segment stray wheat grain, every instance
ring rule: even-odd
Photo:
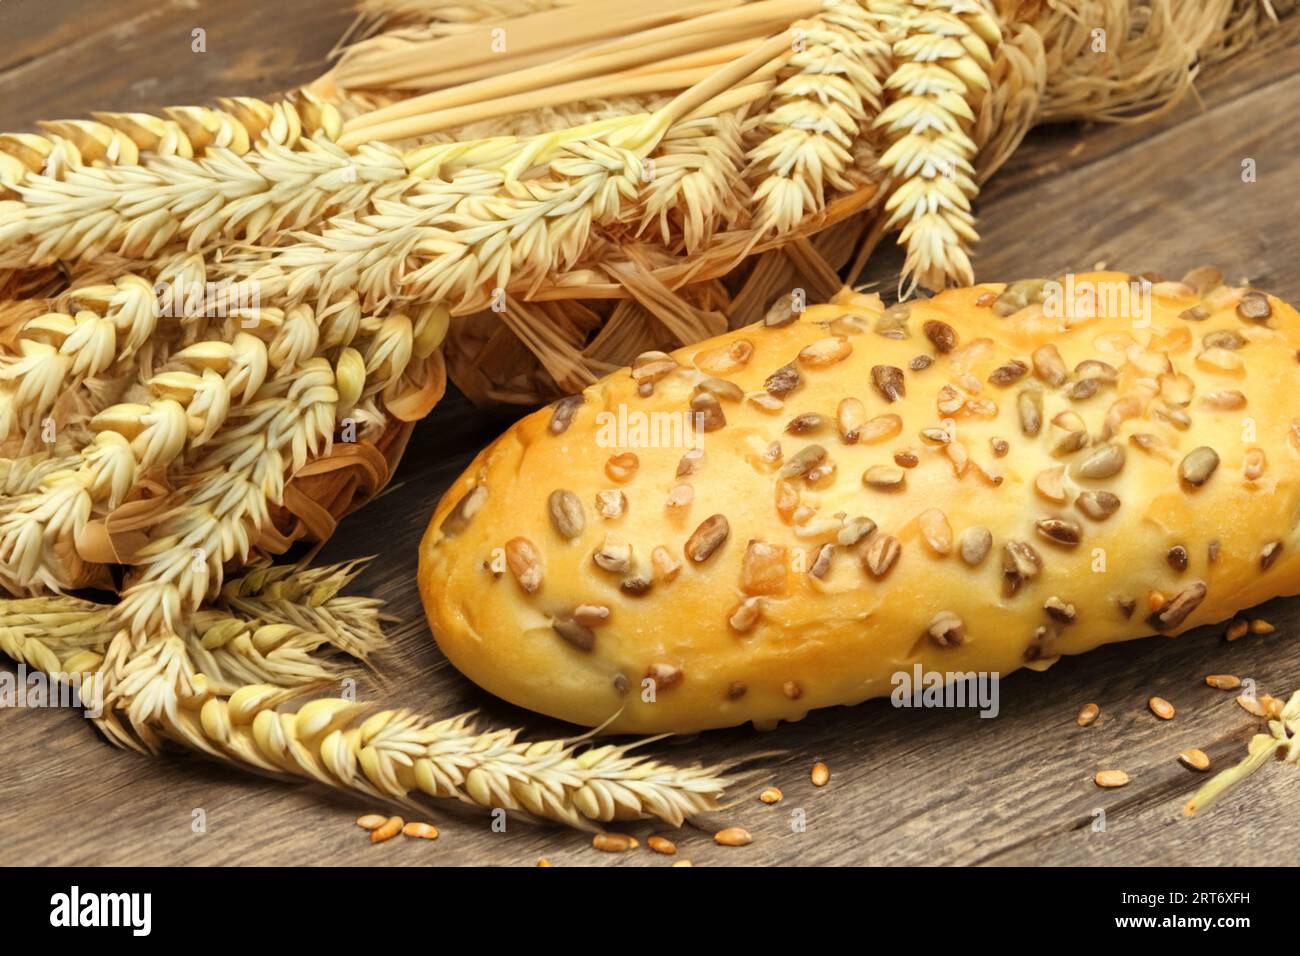
[[[1261,705],[1261,701],[1252,695],[1244,694],[1236,697],[1236,702],[1246,711],[1256,717],[1263,717],[1267,714],[1265,708]]]
[[[1174,706],[1164,698],[1153,696],[1148,700],[1148,707],[1155,716],[1162,720],[1170,720],[1174,717],[1176,712]]]
[[[1179,753],[1178,758],[1182,763],[1192,769],[1199,771],[1209,771],[1211,764],[1210,758],[1202,750],[1195,748],[1190,748]]]
[[[676,845],[670,840],[662,836],[655,835],[648,837],[647,844],[650,849],[657,853],[665,855],[674,855],[677,851]]]
[[[715,833],[715,841],[718,845],[734,847],[746,846],[752,842],[752,835],[746,830],[739,827],[730,827]]]
[[[626,852],[634,848],[637,844],[635,840],[625,834],[617,833],[596,833],[592,839],[593,847],[604,852],[619,853]]]
[[[378,843],[387,841],[398,835],[402,830],[405,822],[400,817],[394,816],[388,818],[382,825],[370,832],[370,838],[372,843]]]
[[[1205,679],[1206,684],[1211,687],[1222,690],[1231,690],[1239,688],[1242,680],[1234,675],[1222,674],[1213,674],[1207,676]]]

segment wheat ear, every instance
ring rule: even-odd
[[[369,309],[413,302],[441,302],[457,313],[487,308],[495,288],[540,282],[552,272],[573,265],[585,249],[590,225],[618,221],[624,207],[635,198],[642,163],[633,153],[601,144],[575,144],[551,163],[551,175],[526,185],[504,184],[500,173],[468,171],[444,183],[417,186],[398,203],[375,199],[374,212],[351,220],[337,220],[318,236],[305,236],[302,243],[276,250],[269,262],[243,274],[276,296],[295,297],[324,306],[354,288]]]
[[[42,421],[48,417],[56,402],[88,379],[104,374],[118,361],[128,358],[153,331],[155,318],[155,295],[151,284],[139,276],[127,275],[114,284],[79,288],[74,298],[79,308],[69,313],[49,312],[23,322],[14,347],[15,354],[0,366],[0,444],[8,441],[21,432],[36,441]]]
[[[300,97],[297,101],[272,104],[253,99],[225,100],[223,110],[192,108],[170,111],[185,122],[140,114],[98,113],[98,121],[72,121],[45,125],[73,147],[80,161],[52,164],[49,157],[62,155],[54,141],[31,137],[0,137],[0,148],[22,145],[10,159],[29,162],[24,175],[7,184],[20,200],[0,202],[0,268],[23,268],[111,253],[128,259],[149,260],[177,241],[194,251],[216,242],[269,240],[279,233],[305,228],[323,216],[358,209],[380,188],[402,183],[407,171],[399,152],[382,144],[364,145],[350,153],[334,142],[342,122],[335,107]],[[104,143],[130,143],[134,151],[88,151]]]
[[[412,364],[422,365],[439,347],[447,325],[446,312],[432,307],[410,316],[363,316],[354,295],[319,314],[304,304],[285,310],[273,306],[160,325],[154,288],[140,276],[126,276],[116,284],[75,289],[67,297],[82,307],[75,316],[51,312],[19,329],[19,359],[0,369],[0,419],[29,442],[42,433],[56,395],[67,396],[111,365],[125,384],[136,374],[144,380],[105,392],[118,400],[104,408],[87,399],[91,416],[85,427],[58,425],[61,467],[43,470],[0,504],[0,584],[17,594],[85,586],[101,570],[81,560],[83,535],[91,521],[103,524],[145,475],[169,482],[175,495],[159,501],[158,516],[142,542],[117,560],[133,566],[115,618],[138,634],[173,628],[220,586],[224,563],[234,558],[247,562],[264,535],[273,533],[270,509],[283,503],[284,484],[308,463],[329,453],[336,425],[351,417],[362,440],[387,421],[376,405],[404,394]],[[203,289],[203,262],[192,256],[177,268]],[[69,437],[89,432],[85,446],[68,448]],[[211,337],[184,345],[203,331]],[[149,358],[132,351],[148,346]]]
[[[154,404],[175,408],[177,434],[170,440],[184,448],[190,430],[195,432],[189,446],[202,449],[181,473],[176,505],[163,513],[149,531],[148,542],[129,557],[134,567],[113,616],[139,634],[180,628],[181,614],[195,610],[220,583],[224,564],[233,559],[248,563],[260,531],[270,525],[269,506],[282,502],[285,477],[299,471],[309,459],[329,453],[339,399],[335,374],[326,359],[316,356],[298,364],[293,373],[261,384],[257,379],[268,363],[264,343],[245,333],[225,350],[217,348],[225,343],[205,342],[178,353],[177,362],[190,362],[202,371],[166,371],[151,379],[150,386],[165,397]],[[91,421],[102,435],[129,433],[139,414],[131,405],[108,408]],[[224,376],[211,366],[225,360]],[[148,468],[148,458],[142,455],[137,469]]]
[[[211,692],[229,694],[248,683],[267,683],[282,688],[310,686],[339,678],[343,674],[329,658],[321,656],[321,648],[332,649],[364,661],[388,645],[380,626],[378,600],[338,594],[357,574],[358,562],[309,569],[283,565],[253,570],[227,583],[211,604],[186,620],[178,636]],[[63,596],[0,600],[0,648],[12,657],[49,671],[57,660],[65,673],[98,671],[109,656],[123,661],[154,642],[130,635],[115,623],[115,607]]]
[[[880,111],[881,85],[889,63],[890,45],[859,3],[828,0],[824,13],[793,25],[797,45],[761,122],[765,134],[748,155],[748,161],[762,173],[753,196],[761,204],[756,216],[760,230],[780,234],[796,228],[807,216],[823,209],[829,191],[851,191],[862,174],[854,169],[854,144],[863,134],[868,118]]]
[[[384,710],[366,716],[368,706],[341,699],[313,699],[294,713],[275,713],[266,703],[277,696],[274,688],[253,686],[227,699],[211,698],[198,711],[179,709],[178,720],[166,726],[167,735],[204,751],[265,771],[285,773],[368,796],[411,802],[413,796],[451,798],[486,809],[494,809],[591,830],[599,823],[654,818],[676,826],[695,814],[716,810],[728,781],[707,767],[678,768],[631,754],[636,744],[593,746],[582,751],[574,741],[520,742],[518,730],[476,731],[468,714],[435,722],[403,710]]]
[[[153,288],[139,276],[125,276],[115,284],[78,288],[76,313],[43,313],[24,323],[17,334],[16,355],[0,358],[0,448],[39,448],[52,427],[57,436],[59,467],[28,470],[37,480],[25,482],[0,501],[0,584],[15,592],[54,589],[84,584],[73,544],[98,501],[111,510],[126,497],[140,469],[169,463],[181,451],[187,426],[183,408],[164,399],[142,408],[124,424],[128,433],[98,434],[74,456],[66,455],[69,441],[79,440],[87,429],[77,422],[65,430],[54,415],[57,403],[83,402],[77,413],[94,411],[93,400],[81,396],[81,387],[125,359],[153,332],[155,319]],[[58,570],[60,565],[74,564],[73,570]],[[70,416],[66,408],[57,418]]]
[[[109,512],[123,502],[141,474],[153,468],[165,469],[182,453],[192,427],[196,439],[203,440],[219,427],[230,405],[252,378],[257,381],[255,338],[246,335],[232,345],[220,343],[230,354],[248,358],[227,380],[208,366],[188,384],[188,406],[176,400],[177,381],[161,382],[144,403],[118,404],[97,413],[87,425],[94,438],[59,469],[42,472],[39,484],[0,501],[0,581],[9,591],[57,590],[82,583],[77,572],[59,568],[75,560],[75,541],[97,508]],[[74,395],[84,384],[130,358],[156,332],[157,305],[153,286],[141,276],[127,275],[110,285],[78,288],[69,297],[79,305],[74,314],[52,312],[33,318],[20,329],[17,342],[18,359],[0,367],[0,441],[13,442],[18,435],[26,447],[38,446],[50,424],[64,442],[69,430],[76,436],[86,429],[75,424],[66,430],[52,415],[56,400]]]
[[[922,0],[906,4],[883,0],[870,0],[867,7],[895,37],[892,49],[895,67],[885,84],[892,100],[874,121],[891,143],[880,159],[880,167],[888,174],[891,191],[885,207],[890,214],[884,228],[902,227],[899,242],[906,246],[905,275],[909,293],[916,285],[937,290],[947,284],[968,285],[974,282],[968,247],[978,239],[970,206],[977,191],[973,161],[977,147],[970,134],[980,102],[990,89],[988,74],[1002,33],[996,19],[975,0]]]
[[[220,99],[218,108],[191,106],[165,108],[166,119],[151,114],[103,112],[94,113],[95,120],[40,121],[47,135],[28,133],[0,133],[0,153],[18,161],[17,168],[7,163],[4,168],[19,170],[18,183],[29,174],[59,175],[84,166],[136,166],[144,155],[202,158],[211,150],[224,150],[242,156],[262,142],[290,145],[321,132],[332,141],[337,138],[342,120],[336,108],[307,93],[300,93],[291,98],[272,103],[247,96]]]
[[[0,601],[0,651],[60,678],[91,671],[79,684],[83,702],[102,700],[107,710],[94,720],[109,739],[121,745],[153,751],[170,739],[212,757],[262,771],[315,782],[362,796],[414,804],[422,794],[587,829],[615,820],[658,819],[676,826],[695,814],[716,810],[728,781],[707,767],[677,768],[631,754],[636,744],[581,747],[582,741],[519,742],[517,730],[477,732],[469,715],[431,721],[404,710],[376,710],[373,706],[337,698],[313,698],[290,714],[276,709],[301,695],[301,683],[332,676],[301,643],[289,664],[272,670],[263,661],[286,648],[285,624],[239,615],[249,602],[289,617],[349,617],[361,624],[361,650],[374,650],[371,631],[377,632],[377,602],[360,609],[335,593],[351,572],[339,567],[312,572],[258,571],[226,587],[205,629],[142,641],[112,628],[106,607],[65,597]],[[240,645],[239,666],[259,668],[275,681],[229,687],[226,673],[240,673],[227,658],[216,677],[208,668],[218,661],[203,646],[215,629],[239,632],[221,646]],[[343,650],[359,635],[328,643]]]
[[[645,159],[670,129],[743,79],[763,70],[773,74],[791,50],[788,30],[689,89],[654,113],[622,117],[556,133],[523,138],[501,137],[470,143],[426,147],[406,158],[415,176],[429,180],[415,184],[395,201],[376,195],[370,211],[336,219],[318,234],[304,233],[300,243],[267,251],[270,257],[230,258],[223,264],[229,279],[257,281],[267,296],[288,301],[313,301],[321,309],[352,288],[359,292],[365,308],[376,311],[398,303],[440,303],[455,315],[487,308],[497,288],[527,294],[556,272],[573,266],[587,250],[593,229],[634,221],[638,215]],[[545,167],[546,175],[523,179],[524,172]]]
[[[149,531],[149,541],[132,556],[134,567],[114,616],[138,634],[179,628],[181,614],[198,609],[205,597],[219,588],[225,563],[237,558],[242,565],[248,563],[259,531],[270,526],[269,506],[283,502],[284,482],[311,460],[328,454],[332,443],[339,401],[335,372],[324,357],[312,357],[260,387],[251,402],[230,406],[225,421],[186,469],[176,495],[177,505],[164,513]],[[183,372],[187,383],[201,384],[201,377]]]
[[[706,248],[721,225],[741,221],[750,200],[750,190],[743,178],[745,161],[743,140],[744,108],[711,116],[699,117],[676,124],[667,131],[652,158],[654,174],[644,193],[638,234],[656,234],[666,248],[693,254]]]

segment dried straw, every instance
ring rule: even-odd
[[[1276,3],[1266,0],[1059,0],[1048,4],[1039,0],[1033,26],[1046,40],[1047,83],[1040,108],[1042,123],[1068,120],[1135,122],[1172,108],[1188,93],[1205,65],[1224,60],[1268,37],[1270,28],[1278,24],[1278,8],[1293,8],[1291,0]]]

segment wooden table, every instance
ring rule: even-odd
[[[1221,766],[1239,760],[1255,723],[1225,694],[1203,685],[1208,672],[1235,672],[1280,695],[1300,686],[1300,600],[1259,608],[1278,632],[1227,644],[1217,631],[1140,641],[1061,661],[1047,673],[1020,672],[1002,682],[1001,717],[984,721],[968,710],[897,711],[885,701],[821,712],[765,735],[743,728],[655,746],[667,760],[745,763],[786,791],[785,801],[771,808],[757,802],[758,781],[736,791],[737,804],[719,818],[751,829],[756,842],[745,850],[714,847],[711,819],[674,835],[685,858],[706,864],[1208,864],[1293,863],[1300,855],[1296,769],[1271,766],[1202,817],[1181,820],[1180,806],[1204,778],[1177,764],[1179,750],[1200,746]],[[992,279],[1047,275],[1104,261],[1131,271],[1154,270],[1173,277],[1204,261],[1300,302],[1296,184],[1300,182],[1300,48],[1292,47],[1235,75],[1202,85],[1203,108],[1190,100],[1162,121],[1144,126],[1038,131],[986,190],[980,204],[979,274]],[[665,865],[668,861],[643,849],[623,856],[597,853],[583,834],[513,823],[505,834],[491,832],[487,816],[430,810],[443,835],[436,843],[403,840],[372,848],[351,822],[362,806],[336,794],[268,781],[182,754],[151,760],[110,747],[72,711],[0,711],[0,863],[167,864],[532,864],[543,854],[557,865]],[[0,0],[0,129],[21,129],[37,119],[82,115],[87,108],[147,109],[229,93],[256,94],[287,87],[321,72],[327,50],[351,21],[342,0],[198,3]],[[416,545],[429,512],[452,477],[519,411],[478,410],[452,395],[417,430],[395,481],[384,496],[347,521],[321,557],[326,560],[379,553],[354,590],[379,595],[402,620],[381,666],[392,681],[383,698],[441,716],[478,707],[484,724],[522,726],[531,737],[569,734],[571,729],[491,699],[450,668],[429,638],[414,583]],[[1091,778],[1102,767],[1123,767],[1134,779],[1125,790],[1100,791]],[[891,283],[901,258],[891,250],[878,255],[865,278]],[[1154,693],[1178,706],[1176,720],[1158,722],[1144,706]],[[1102,720],[1087,730],[1074,726],[1074,713],[1087,700],[1101,705]],[[807,780],[815,759],[831,766],[831,783],[816,791]],[[191,53],[191,30],[207,30],[207,53]],[[1242,183],[1241,166],[1255,159],[1259,181]],[[207,833],[191,832],[195,809],[206,811]],[[1098,810],[1106,811],[1104,833],[1093,827]]]

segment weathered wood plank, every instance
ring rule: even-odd
[[[122,0],[102,4],[80,0],[3,0],[0,4],[0,35],[6,39],[0,57],[0,100],[5,130],[29,129],[36,121],[86,117],[91,110],[154,110],[166,106],[208,103],[223,95],[263,96],[303,83],[326,71],[328,53],[354,19],[348,3],[311,0],[278,0],[272,3]],[[205,30],[205,52],[194,52],[193,30]]]
[[[1198,745],[1222,765],[1240,758],[1254,722],[1227,695],[1204,686],[1205,673],[1229,672],[1254,678],[1263,690],[1281,693],[1300,685],[1300,601],[1275,601],[1258,612],[1278,625],[1278,634],[1229,644],[1210,632],[1116,646],[1003,681],[1000,717],[983,721],[972,712],[895,710],[885,701],[817,713],[767,735],[739,729],[656,745],[666,760],[740,762],[768,753],[721,822],[745,825],[756,837],[748,849],[719,849],[703,829],[674,834],[683,856],[701,864],[1288,863],[1300,850],[1300,822],[1293,812],[1294,769],[1272,766],[1200,819],[1180,820],[1180,806],[1203,779],[1175,762],[1178,750]],[[1254,72],[1204,87],[1205,111],[1188,104],[1155,126],[1038,131],[986,191],[980,210],[979,274],[991,278],[1043,275],[1106,260],[1116,267],[1176,274],[1207,261],[1295,300],[1300,296],[1292,188],[1300,178],[1300,132],[1284,105],[1300,101],[1300,50],[1290,48]],[[583,835],[516,824],[498,835],[481,814],[429,813],[444,833],[436,843],[404,840],[373,848],[351,823],[362,805],[317,789],[275,783],[181,754],[153,761],[106,746],[75,713],[0,710],[0,739],[9,771],[0,778],[0,863],[532,864],[543,854],[558,865],[664,865],[669,861],[643,850],[623,856],[598,854]],[[0,25],[9,41],[0,57],[0,128],[17,128],[42,117],[82,114],[89,107],[143,108],[281,88],[320,72],[323,56],[351,18],[342,3],[94,4],[3,0]],[[324,548],[322,561],[379,553],[354,590],[384,597],[401,620],[382,666],[391,683],[381,691],[363,677],[363,694],[442,716],[479,707],[484,724],[523,726],[531,737],[572,733],[573,729],[487,697],[447,665],[429,637],[414,584],[415,547],[441,490],[518,411],[477,409],[453,395],[419,426],[393,486]],[[1092,773],[1107,766],[1128,770],[1134,783],[1106,793],[1092,785]],[[891,283],[901,257],[888,248],[871,264],[865,279]],[[1180,711],[1173,722],[1159,723],[1144,707],[1151,694],[1167,697]],[[1079,705],[1091,699],[1102,707],[1102,721],[1083,731],[1072,722]],[[210,30],[207,59],[188,53],[189,30],[199,24]],[[769,808],[753,798],[767,779],[783,787],[787,799]],[[807,780],[817,758],[831,765],[832,781],[818,791]],[[1258,183],[1241,183],[1240,161],[1256,159]],[[196,809],[206,811],[207,834],[191,832]],[[1092,828],[1099,808],[1107,814],[1104,833]],[[806,829],[791,828],[801,810]]]

